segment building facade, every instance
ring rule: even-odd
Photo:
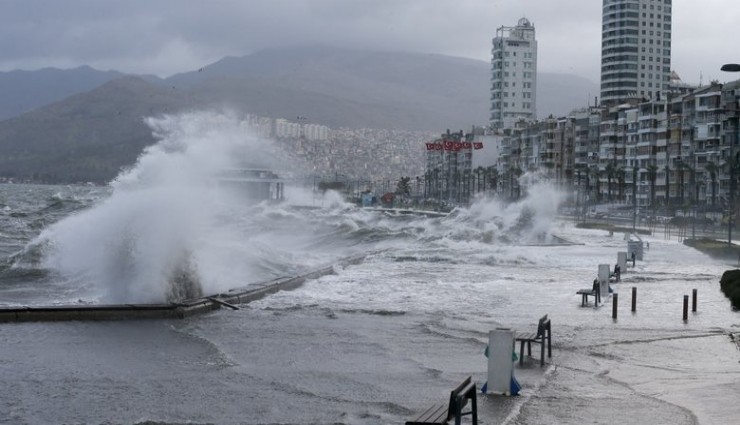
[[[668,93],[671,80],[672,0],[603,0],[602,19],[601,90],[601,104],[608,107],[622,103],[631,98],[646,99],[658,99]]]
[[[425,199],[435,199],[445,204],[455,205],[465,205],[469,204],[473,195],[477,177],[472,167],[473,161],[473,150],[482,149],[482,142],[476,142],[476,133],[462,134],[464,132],[452,133],[448,131],[439,138],[426,144],[426,172],[424,177],[425,185]]]
[[[490,128],[497,132],[513,128],[515,123],[521,120],[536,120],[537,56],[537,42],[535,36],[535,26],[523,17],[514,28],[503,26],[497,29],[496,36],[492,41],[492,62],[490,124]]]
[[[697,206],[704,211],[720,214],[735,210],[739,198],[736,194],[740,170],[740,80],[722,85],[716,82],[690,91],[652,100],[633,99],[619,105],[583,108],[566,117],[546,119],[529,123],[522,123],[503,136],[497,172],[501,183],[498,189],[504,195],[516,197],[516,178],[524,172],[537,171],[573,195],[573,201],[581,204],[602,202],[619,203],[646,209],[665,208],[676,210]]]

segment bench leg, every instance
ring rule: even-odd
[[[520,344],[520,352],[519,359],[520,365],[522,365],[524,356],[523,354],[524,352],[524,347],[525,341],[521,341]]]
[[[531,341],[529,341],[527,342],[528,352],[528,356],[530,357],[532,356],[531,349]]]

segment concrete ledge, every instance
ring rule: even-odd
[[[370,253],[340,259],[335,265],[328,266],[293,277],[281,278],[266,282],[260,287],[256,289],[232,289],[225,293],[194,299],[185,300],[179,303],[163,304],[79,305],[0,307],[0,323],[42,321],[87,321],[153,319],[180,319],[217,310],[223,307],[215,299],[231,304],[244,304],[261,299],[278,291],[295,289],[299,287],[306,281],[334,273],[334,267],[358,264],[364,260]]]

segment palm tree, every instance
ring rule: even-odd
[[[424,201],[426,201],[429,196],[430,191],[429,188],[431,181],[432,174],[430,171],[426,171],[424,177]]]
[[[609,162],[606,166],[605,170],[607,177],[607,184],[608,182],[607,191],[608,196],[606,201],[611,202],[612,200],[612,179],[614,178],[615,174],[615,168],[612,162]]]
[[[602,198],[600,190],[600,177],[603,173],[599,170],[598,166],[597,166],[592,169],[592,173],[594,177],[595,185],[596,196],[596,200],[600,202]]]
[[[480,193],[481,191],[481,183],[486,181],[481,178],[485,173],[485,169],[481,166],[478,166],[474,171],[476,175],[476,193]],[[485,188],[482,189],[485,190]]]
[[[498,185],[501,175],[495,166],[490,166],[487,168],[488,172],[488,184],[495,194],[498,192]]]
[[[519,177],[523,174],[523,170],[518,166],[520,165],[516,165],[514,171],[517,181],[517,199],[521,197],[521,188],[518,181]]]
[[[454,182],[453,184],[456,192],[455,197],[457,202],[460,202],[460,181],[461,175],[460,170],[456,169],[454,172],[453,176]],[[448,198],[449,196],[449,191],[448,193]]]
[[[650,204],[653,209],[655,206],[655,189],[657,174],[658,167],[653,164],[647,165],[647,176],[650,182],[650,192],[651,190],[650,199]]]
[[[624,168],[622,167],[616,169],[615,172],[618,182],[619,195],[619,200],[622,201],[626,200],[625,193],[625,185],[626,187],[625,176],[626,172]]]
[[[670,205],[670,168],[669,164],[666,164],[664,168],[665,172],[666,189],[665,190],[665,203],[666,207]]]
[[[411,190],[410,182],[411,178],[409,177],[402,177],[397,183],[395,193],[403,197],[407,196],[410,194]]]
[[[710,174],[712,199],[711,204],[713,208],[715,206],[716,194],[716,188],[717,172],[719,171],[719,167],[715,163],[708,161],[704,167],[706,171]]]
[[[510,197],[514,200],[514,182],[522,173],[522,169],[518,165],[510,166],[509,173],[510,193]],[[517,198],[522,194],[517,191]],[[518,187],[518,181],[517,183],[517,189]]]
[[[465,204],[469,204],[471,196],[472,176],[472,170],[466,168],[463,172],[464,195],[465,200]]]
[[[632,170],[633,191],[632,196],[633,205],[634,205],[636,209],[637,202],[636,196],[637,194],[637,185],[638,167],[635,165]],[[624,172],[624,169],[622,169],[622,172]]]
[[[684,171],[686,167],[686,164],[679,160],[677,163],[677,168],[679,172],[679,175],[680,205],[684,206]]]

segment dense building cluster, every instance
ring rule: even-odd
[[[298,117],[294,121],[252,116],[247,116],[243,121],[253,134],[276,140],[278,147],[290,157],[291,167],[289,173],[294,178],[323,181],[340,181],[356,187],[380,187],[384,190],[392,190],[400,176],[409,176],[413,179],[424,174],[424,143],[435,137],[430,132],[363,128],[357,129],[344,128],[332,129],[323,125],[304,122],[306,118]]]
[[[563,187],[574,189],[580,199],[596,201],[619,201],[642,206],[681,206],[694,202],[709,207],[721,208],[730,204],[738,174],[738,102],[740,98],[740,82],[724,84],[717,83],[661,98],[639,101],[635,99],[613,106],[589,107],[567,116],[531,122],[521,121],[513,128],[506,131],[501,139],[501,153],[497,167],[503,184],[514,177],[513,172],[539,170]]]

